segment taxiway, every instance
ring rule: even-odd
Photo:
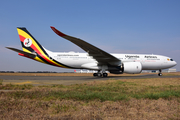
[[[3,84],[10,84],[8,83],[15,84],[20,84],[18,85],[25,84],[31,84],[36,86],[43,85],[64,84],[62,85],[65,85],[78,84],[87,82],[103,80],[110,80],[127,79],[139,79],[156,78],[180,78],[180,76],[163,76],[159,77],[158,75],[154,74],[142,74],[144,75],[132,76],[109,76],[105,78],[103,77],[84,76],[24,76],[2,75],[0,77],[1,80],[3,80]]]

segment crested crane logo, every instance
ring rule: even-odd
[[[29,47],[32,45],[32,40],[30,38],[26,38],[23,43],[24,43],[24,46]]]

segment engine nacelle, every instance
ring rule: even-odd
[[[141,73],[142,69],[142,64],[139,62],[127,62],[123,63],[123,65],[124,71],[122,72],[132,74]]]

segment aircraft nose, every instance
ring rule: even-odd
[[[171,66],[176,66],[178,64],[174,61],[173,60],[171,64],[173,65]]]
[[[177,64],[174,60],[174,66],[177,65]]]

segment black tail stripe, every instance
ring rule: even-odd
[[[36,55],[44,62],[50,65],[53,65],[47,61],[42,57],[38,54]]]

